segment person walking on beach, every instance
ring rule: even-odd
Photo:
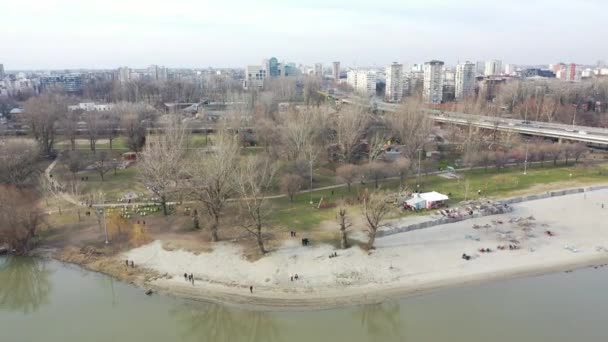
[[[127,268],[129,265],[129,260],[128,259],[125,261],[126,263]]]
[[[250,293],[253,293],[253,286],[250,286],[249,289],[250,289]]]
[[[131,260],[131,267],[134,268],[134,262],[135,261]]]
[[[188,280],[188,274],[186,273],[184,273],[184,277],[187,282]]]

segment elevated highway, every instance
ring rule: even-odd
[[[428,109],[428,114],[435,122],[482,128],[507,132],[513,132],[531,136],[536,136],[560,140],[565,140],[585,143],[597,147],[608,148],[608,129],[602,128],[533,121],[524,121],[520,120],[463,113],[453,112],[444,112]],[[344,103],[374,107],[377,111],[392,112],[398,110],[399,105],[390,103],[376,101],[365,104],[359,100],[350,98],[340,100]]]

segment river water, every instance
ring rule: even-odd
[[[160,295],[146,296],[141,289],[116,281],[109,277],[57,262],[30,258],[0,258],[0,342],[31,342],[110,341],[114,342],[223,341],[350,341],[468,341],[578,341],[608,341],[608,269],[590,269],[439,291],[435,293],[378,304],[320,311],[294,312],[265,312],[245,311],[218,305],[184,300]]]

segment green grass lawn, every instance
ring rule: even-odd
[[[506,197],[520,191],[543,185],[570,186],[608,181],[608,165],[591,167],[567,166],[560,165],[556,167],[546,164],[544,168],[536,165],[524,175],[520,168],[512,168],[500,170],[491,169],[485,170],[474,170],[462,172],[463,178],[459,180],[451,180],[435,176],[421,177],[421,191],[436,191],[446,194],[451,194],[449,204],[453,205],[465,199],[473,199],[479,197],[476,192],[481,189],[483,197]],[[322,221],[335,218],[336,208],[324,209],[316,209],[321,197],[330,202],[335,203],[349,199],[354,199],[366,188],[370,191],[374,190],[374,185],[369,183],[364,185],[358,184],[353,186],[349,193],[346,187],[332,190],[315,191],[311,194],[298,194],[293,203],[285,198],[272,200],[273,211],[272,218],[272,224],[302,230],[307,230],[317,225]],[[396,191],[399,186],[399,180],[390,180],[381,183],[380,189],[390,191]],[[410,178],[405,182],[411,189],[415,187],[415,178]],[[403,216],[416,214],[411,212],[402,212]],[[311,197],[314,205],[310,205]]]

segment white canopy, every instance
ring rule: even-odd
[[[422,193],[418,196],[429,202],[447,201],[450,198],[446,195],[433,191],[432,192]]]

